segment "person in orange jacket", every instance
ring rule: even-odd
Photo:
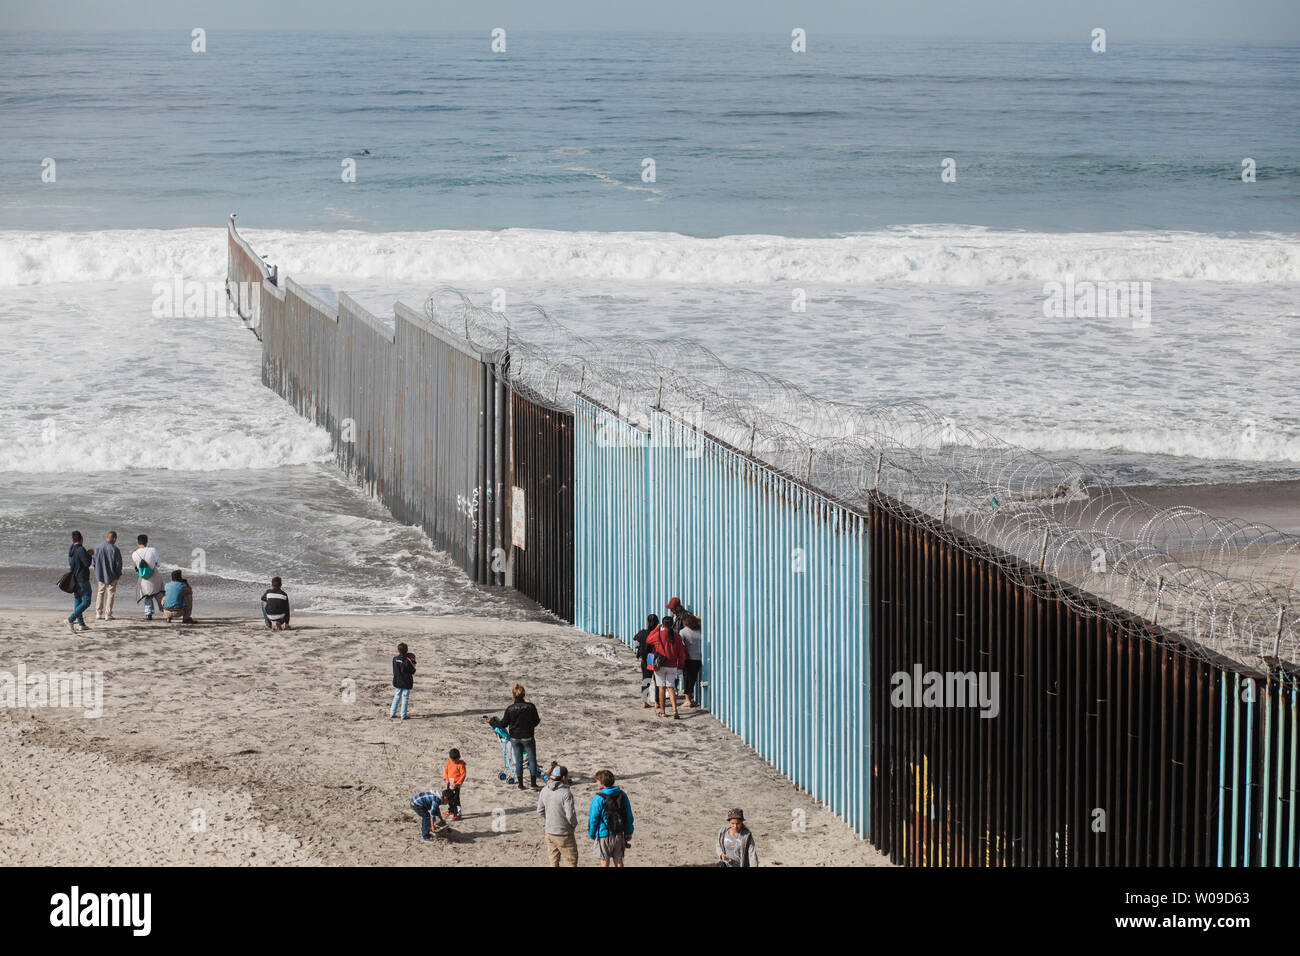
[[[459,821],[461,817],[460,790],[467,777],[467,765],[462,759],[458,749],[453,748],[449,752],[449,758],[444,767],[444,786],[450,794],[448,820]]]

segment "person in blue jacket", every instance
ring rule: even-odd
[[[74,633],[90,630],[84,620],[84,611],[89,608],[92,602],[92,591],[90,577],[92,562],[91,557],[83,545],[83,537],[80,531],[72,531],[72,542],[68,551],[68,564],[74,584],[74,609],[67,619],[70,630]]]
[[[626,794],[615,785],[615,777],[610,770],[600,770],[594,775],[601,788],[591,801],[589,810],[588,835],[594,842],[595,853],[601,867],[624,867],[624,851],[630,848],[634,824],[632,810]]]
[[[163,605],[164,617],[168,622],[179,617],[183,623],[194,623],[192,616],[193,600],[193,589],[189,581],[184,578],[180,568],[172,570],[171,579],[165,586]]]

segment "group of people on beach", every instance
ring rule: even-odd
[[[94,598],[96,621],[115,621],[114,612],[117,587],[124,572],[124,558],[117,544],[117,531],[108,531],[103,542],[91,551],[86,548],[82,532],[73,530],[67,557],[69,570],[59,582],[60,588],[73,596],[73,610],[66,620],[73,633],[89,631],[84,616]],[[137,585],[136,603],[144,603],[144,620],[152,622],[156,609],[164,620],[193,624],[194,586],[180,568],[174,568],[165,578],[157,549],[149,544],[148,534],[137,535],[137,547],[129,557]],[[289,599],[279,577],[273,577],[269,588],[261,596],[262,616],[266,629],[289,630],[291,613]],[[97,588],[92,592],[92,574]]]
[[[700,707],[699,686],[702,667],[702,621],[684,606],[678,597],[671,597],[664,608],[670,613],[662,618],[656,614],[648,614],[645,628],[637,632],[632,641],[641,672],[641,707],[647,710],[653,702],[658,717],[666,717],[668,703],[672,703],[673,719],[680,719],[677,698],[678,687],[682,690],[687,708]]]
[[[502,715],[482,718],[503,739],[503,753],[513,755],[514,779],[518,790],[525,790],[524,771],[527,766],[531,789],[540,790],[536,810],[543,819],[547,859],[550,866],[578,866],[577,832],[579,819],[568,768],[553,760],[543,774],[538,767],[536,731],[542,719],[534,703],[527,700],[525,687],[516,681],[512,688],[512,700]],[[698,688],[701,666],[701,621],[675,597],[665,605],[671,616],[649,615],[646,628],[633,639],[642,673],[642,707],[649,707],[651,681],[657,689],[658,716],[664,716],[669,701],[677,718],[676,685],[680,679],[688,707],[699,707]],[[630,798],[617,784],[614,772],[603,768],[593,775],[598,788],[589,800],[586,817],[587,833],[600,866],[622,867],[634,833],[634,818]],[[458,749],[452,749],[444,767],[442,791],[425,790],[412,796],[409,806],[419,820],[423,842],[436,842],[436,833],[462,818],[461,789],[467,778],[467,769]],[[758,865],[755,839],[745,823],[743,809],[730,809],[716,840],[717,866],[745,867]],[[392,659],[394,695],[388,711],[389,719],[407,719],[417,660],[407,644],[400,642]]]

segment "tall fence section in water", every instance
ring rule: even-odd
[[[1164,534],[1167,522],[1109,491],[1085,500],[1097,519],[1086,525],[1039,468],[997,446],[996,467],[864,435],[884,412],[839,410],[811,436],[785,418],[807,398],[789,385],[722,365],[695,347],[670,357],[583,358],[584,344],[553,323],[554,346],[523,338],[463,298],[449,312],[430,299],[423,314],[398,304],[391,328],[342,294],[332,308],[263,263],[230,223],[228,284],[241,314],[263,339],[263,381],[332,435],[339,462],[402,520],[418,524],[478,583],[512,586],[569,622],[626,641],[674,594],[705,619],[703,703],[776,768],[900,863],[912,865],[1297,865],[1297,627],[1285,608],[1300,606],[1289,569],[1300,543],[1266,529],[1204,521],[1184,535]],[[1115,562],[1103,577],[1081,559],[1100,544]],[[1264,580],[1239,581],[1229,573],[1248,559],[1268,569]],[[1189,561],[1190,541],[1222,563],[1209,568]],[[925,431],[892,408],[889,423],[914,436]],[[1127,525],[1142,529],[1132,542],[1114,531]]]

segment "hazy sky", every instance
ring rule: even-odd
[[[225,28],[450,31],[504,29],[574,32],[774,32],[787,34],[794,25],[807,29],[811,39],[818,31],[942,38],[1076,40],[1098,25],[1107,29],[1109,43],[1177,41],[1300,44],[1300,0],[786,0],[396,0],[119,0],[113,4],[97,0],[0,0],[0,29],[156,29]]]

